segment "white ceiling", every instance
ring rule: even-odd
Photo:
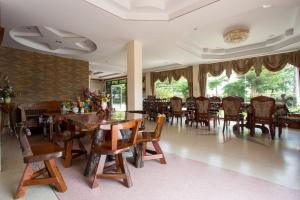
[[[130,40],[140,40],[143,44],[143,66],[144,70],[158,69],[165,66],[169,67],[205,63],[283,52],[292,51],[300,49],[300,0],[221,0],[217,1],[205,0],[120,0],[94,0],[98,5],[92,4],[92,0],[28,0],[20,2],[19,0],[0,0],[1,16],[1,23],[6,29],[3,45],[27,50],[38,51],[25,46],[18,43],[9,36],[9,32],[25,26],[50,27],[56,30],[63,30],[88,39],[95,43],[97,49],[91,53],[81,52],[75,52],[71,55],[59,54],[62,52],[49,52],[52,54],[90,61],[90,67],[93,72],[104,72],[96,74],[94,78],[102,76],[109,79],[109,73],[119,76],[126,74],[127,59],[126,46]],[[233,26],[246,26],[250,29],[249,37],[246,41],[236,44],[228,44],[223,41],[223,32]],[[268,9],[261,6],[270,4]],[[65,38],[60,38],[63,43]]]

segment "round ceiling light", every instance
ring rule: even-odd
[[[249,29],[246,27],[234,27],[236,28],[232,28],[229,30],[224,32],[223,37],[225,42],[233,44],[236,44],[245,41],[249,36]]]
[[[94,42],[87,38],[77,34],[67,31],[46,26],[23,26],[21,27],[17,27],[13,29],[9,33],[12,39],[21,44],[25,46],[43,51],[60,54],[68,54],[70,55],[90,53],[96,50],[98,46]]]

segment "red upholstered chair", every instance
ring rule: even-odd
[[[171,122],[172,125],[173,123],[173,118],[176,117],[177,119],[177,125],[178,123],[178,118],[180,118],[181,120],[181,125],[182,127],[182,118],[184,114],[184,112],[182,110],[182,99],[179,97],[178,97],[175,96],[170,99],[171,112],[170,110],[170,117],[172,117]]]
[[[232,96],[229,96],[222,99],[222,105],[224,112],[224,117],[223,134],[226,126],[227,129],[228,123],[230,121],[236,121],[237,123],[238,132],[240,132],[240,123],[241,121],[242,126],[244,122],[244,118],[242,112],[242,102],[241,98],[236,97]],[[242,127],[242,132],[243,130],[243,126]]]
[[[196,128],[198,128],[198,123],[204,123],[207,127],[208,125],[208,130],[210,130],[210,120],[213,119],[214,128],[216,124],[217,115],[210,112],[210,106],[211,106],[209,98],[203,97],[198,97],[197,99],[196,97],[195,103],[196,107],[195,118],[192,123],[195,122],[196,122]]]
[[[268,124],[272,139],[274,139],[275,133],[275,131],[273,123],[273,115],[275,111],[275,99],[270,97],[263,96],[259,96],[251,99],[250,103],[252,111],[251,125],[251,129],[252,137],[255,131],[255,124],[260,124],[265,125],[263,124]]]

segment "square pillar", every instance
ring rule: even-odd
[[[128,91],[127,96],[128,102],[128,106],[127,110],[142,110],[143,97],[142,82],[142,43],[138,41],[134,40],[130,42],[129,41],[127,48],[127,81]]]
[[[193,68],[193,96],[195,97],[199,97],[200,95],[200,90],[198,77],[199,69],[199,65],[193,65],[192,70]]]

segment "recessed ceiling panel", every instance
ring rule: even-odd
[[[84,0],[123,19],[132,20],[171,20],[211,4],[221,0],[160,0]]]
[[[93,52],[98,48],[94,42],[87,38],[67,31],[61,30],[46,26],[23,26],[19,27],[10,30],[10,35],[12,39],[19,43],[23,45],[31,48],[54,53],[63,54],[83,54]]]

